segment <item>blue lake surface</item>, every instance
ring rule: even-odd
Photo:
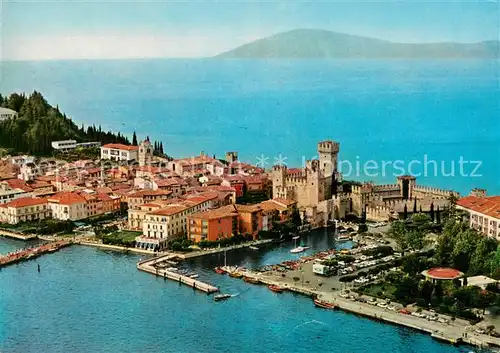
[[[341,143],[340,161],[350,161],[352,170],[346,178],[391,183],[401,171],[393,163],[398,160],[404,161],[403,171],[417,175],[421,184],[455,189],[465,195],[474,187],[486,188],[491,194],[500,192],[500,112],[499,62],[495,60],[385,60],[234,60],[192,59],[188,60],[139,60],[12,62],[3,62],[0,91],[4,94],[14,91],[41,91],[52,104],[56,104],[78,123],[94,124],[130,135],[135,129],[139,136],[163,141],[165,151],[176,157],[205,153],[220,156],[231,150],[239,151],[242,160],[257,163],[260,155],[268,157],[266,167],[270,167],[281,153],[291,167],[315,156],[317,140],[334,139]],[[471,176],[475,164],[465,163],[460,171],[460,158],[467,162],[482,161],[480,168]],[[377,164],[375,169],[363,168],[371,159]],[[346,162],[340,166],[344,173],[350,172]]]
[[[315,308],[310,298],[289,293],[275,294],[263,286],[250,285],[240,280],[215,274],[212,267],[223,262],[223,254],[195,259],[182,265],[196,271],[201,279],[219,286],[224,292],[241,294],[226,302],[215,303],[212,297],[182,285],[136,270],[136,263],[142,256],[120,254],[82,246],[73,246],[40,258],[4,268],[0,272],[0,349],[1,353],[22,352],[121,352],[340,352],[429,352],[442,353],[471,352],[471,347],[459,347],[443,344],[413,330],[384,324],[339,311],[331,311]],[[280,246],[270,246],[259,251],[241,250],[227,253],[227,263],[256,267],[298,257],[288,252],[294,244],[285,243]],[[315,251],[335,246],[331,235],[322,231],[303,239]],[[5,239],[0,238],[0,246],[5,247]],[[42,269],[37,273],[37,263]]]

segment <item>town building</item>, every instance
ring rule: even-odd
[[[51,144],[53,149],[58,151],[63,152],[72,150],[76,148],[77,142],[76,140],[64,140],[60,141],[52,141]]]
[[[150,203],[159,200],[166,200],[171,197],[172,191],[163,190],[159,189],[160,190],[153,190],[147,189],[145,190],[141,190],[133,192],[127,196],[127,202],[129,210],[133,210],[143,204]]]
[[[47,198],[48,206],[52,212],[52,218],[60,220],[68,220],[75,221],[84,219],[88,217],[87,208],[87,202],[85,198],[76,192],[61,192]]]
[[[44,198],[23,197],[4,204],[0,204],[0,222],[4,223],[15,224],[22,222],[41,220],[51,217],[51,210],[48,206],[48,201]]]
[[[461,198],[457,201],[457,209],[463,210],[469,214],[469,226],[487,236],[500,240],[500,196],[486,196],[486,190],[480,189],[474,189],[469,196]]]
[[[192,196],[184,200],[174,200],[165,206],[156,209],[152,204],[147,206],[155,209],[145,214],[145,218],[142,221],[143,235],[136,238],[136,246],[140,248],[149,249],[164,249],[172,239],[178,238],[187,235],[187,217],[193,213],[207,210],[213,207],[217,197],[197,196]]]
[[[239,233],[239,224],[238,213],[234,205],[228,205],[212,210],[193,214],[188,217],[188,227],[189,239],[197,243],[201,241],[214,241],[226,238],[229,238]]]
[[[0,107],[0,121],[2,121],[15,118],[19,115],[18,114],[17,112],[13,110],[8,108]]]
[[[263,229],[263,209],[258,205],[246,205],[232,204],[213,209],[188,215],[188,233],[189,239],[195,242],[206,241],[214,241],[234,236],[240,234],[251,235],[255,240],[259,231]]]
[[[139,146],[133,146],[115,143],[111,144],[106,144],[101,147],[101,159],[106,159],[118,161],[127,161],[138,160]]]
[[[21,198],[29,197],[32,195],[30,191],[31,190],[25,190],[21,188],[15,187],[10,187],[8,182],[7,181],[3,181],[1,182],[0,183],[0,204],[4,204],[12,201],[16,199]]]

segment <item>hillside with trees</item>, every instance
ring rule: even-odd
[[[69,118],[56,107],[50,105],[40,92],[35,91],[28,96],[24,94],[13,93],[6,97],[0,95],[0,106],[14,110],[19,113],[17,118],[0,121],[0,146],[9,149],[14,152],[30,153],[36,155],[47,155],[52,153],[51,141],[72,139],[81,142],[99,141],[104,144],[109,143],[117,143],[130,144],[129,140],[119,133],[107,132],[102,131],[101,127],[91,126],[83,126],[79,127]]]

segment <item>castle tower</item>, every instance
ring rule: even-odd
[[[400,189],[401,197],[406,200],[408,199],[412,199],[413,195],[413,188],[415,187],[416,183],[416,177],[415,177],[411,175],[405,175],[397,177],[397,185],[399,185]]]
[[[139,150],[138,154],[139,162],[139,166],[143,166],[150,165],[152,159],[153,153],[153,149],[151,143],[148,139],[146,139],[139,144]]]
[[[329,141],[322,141],[318,143],[318,155],[320,166],[321,171],[325,179],[325,199],[330,199],[336,188],[335,178],[338,171],[337,165],[338,163],[338,156],[340,145],[338,142],[327,140]]]
[[[230,152],[226,152],[225,157],[226,162],[231,163],[238,161],[238,152],[232,151]]]
[[[272,176],[273,194],[273,198],[277,198],[278,197],[282,198],[286,198],[286,189],[287,167],[285,166],[279,165],[275,165],[274,167],[273,165]]]

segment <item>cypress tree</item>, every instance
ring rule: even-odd
[[[132,144],[133,146],[137,146],[138,144],[136,133],[134,130],[133,135]]]
[[[406,220],[408,216],[407,210],[407,206],[405,202],[403,213],[403,219]]]
[[[417,200],[415,197],[414,201],[413,214],[416,214],[417,212]]]
[[[430,212],[431,222],[434,222],[435,217],[434,210],[434,205],[435,204],[431,203],[430,208]]]
[[[160,143],[160,151],[159,151],[162,155],[164,153],[163,149],[163,145],[161,141]]]
[[[440,211],[439,206],[437,206],[436,217],[436,223],[439,224],[441,223],[440,216]]]

